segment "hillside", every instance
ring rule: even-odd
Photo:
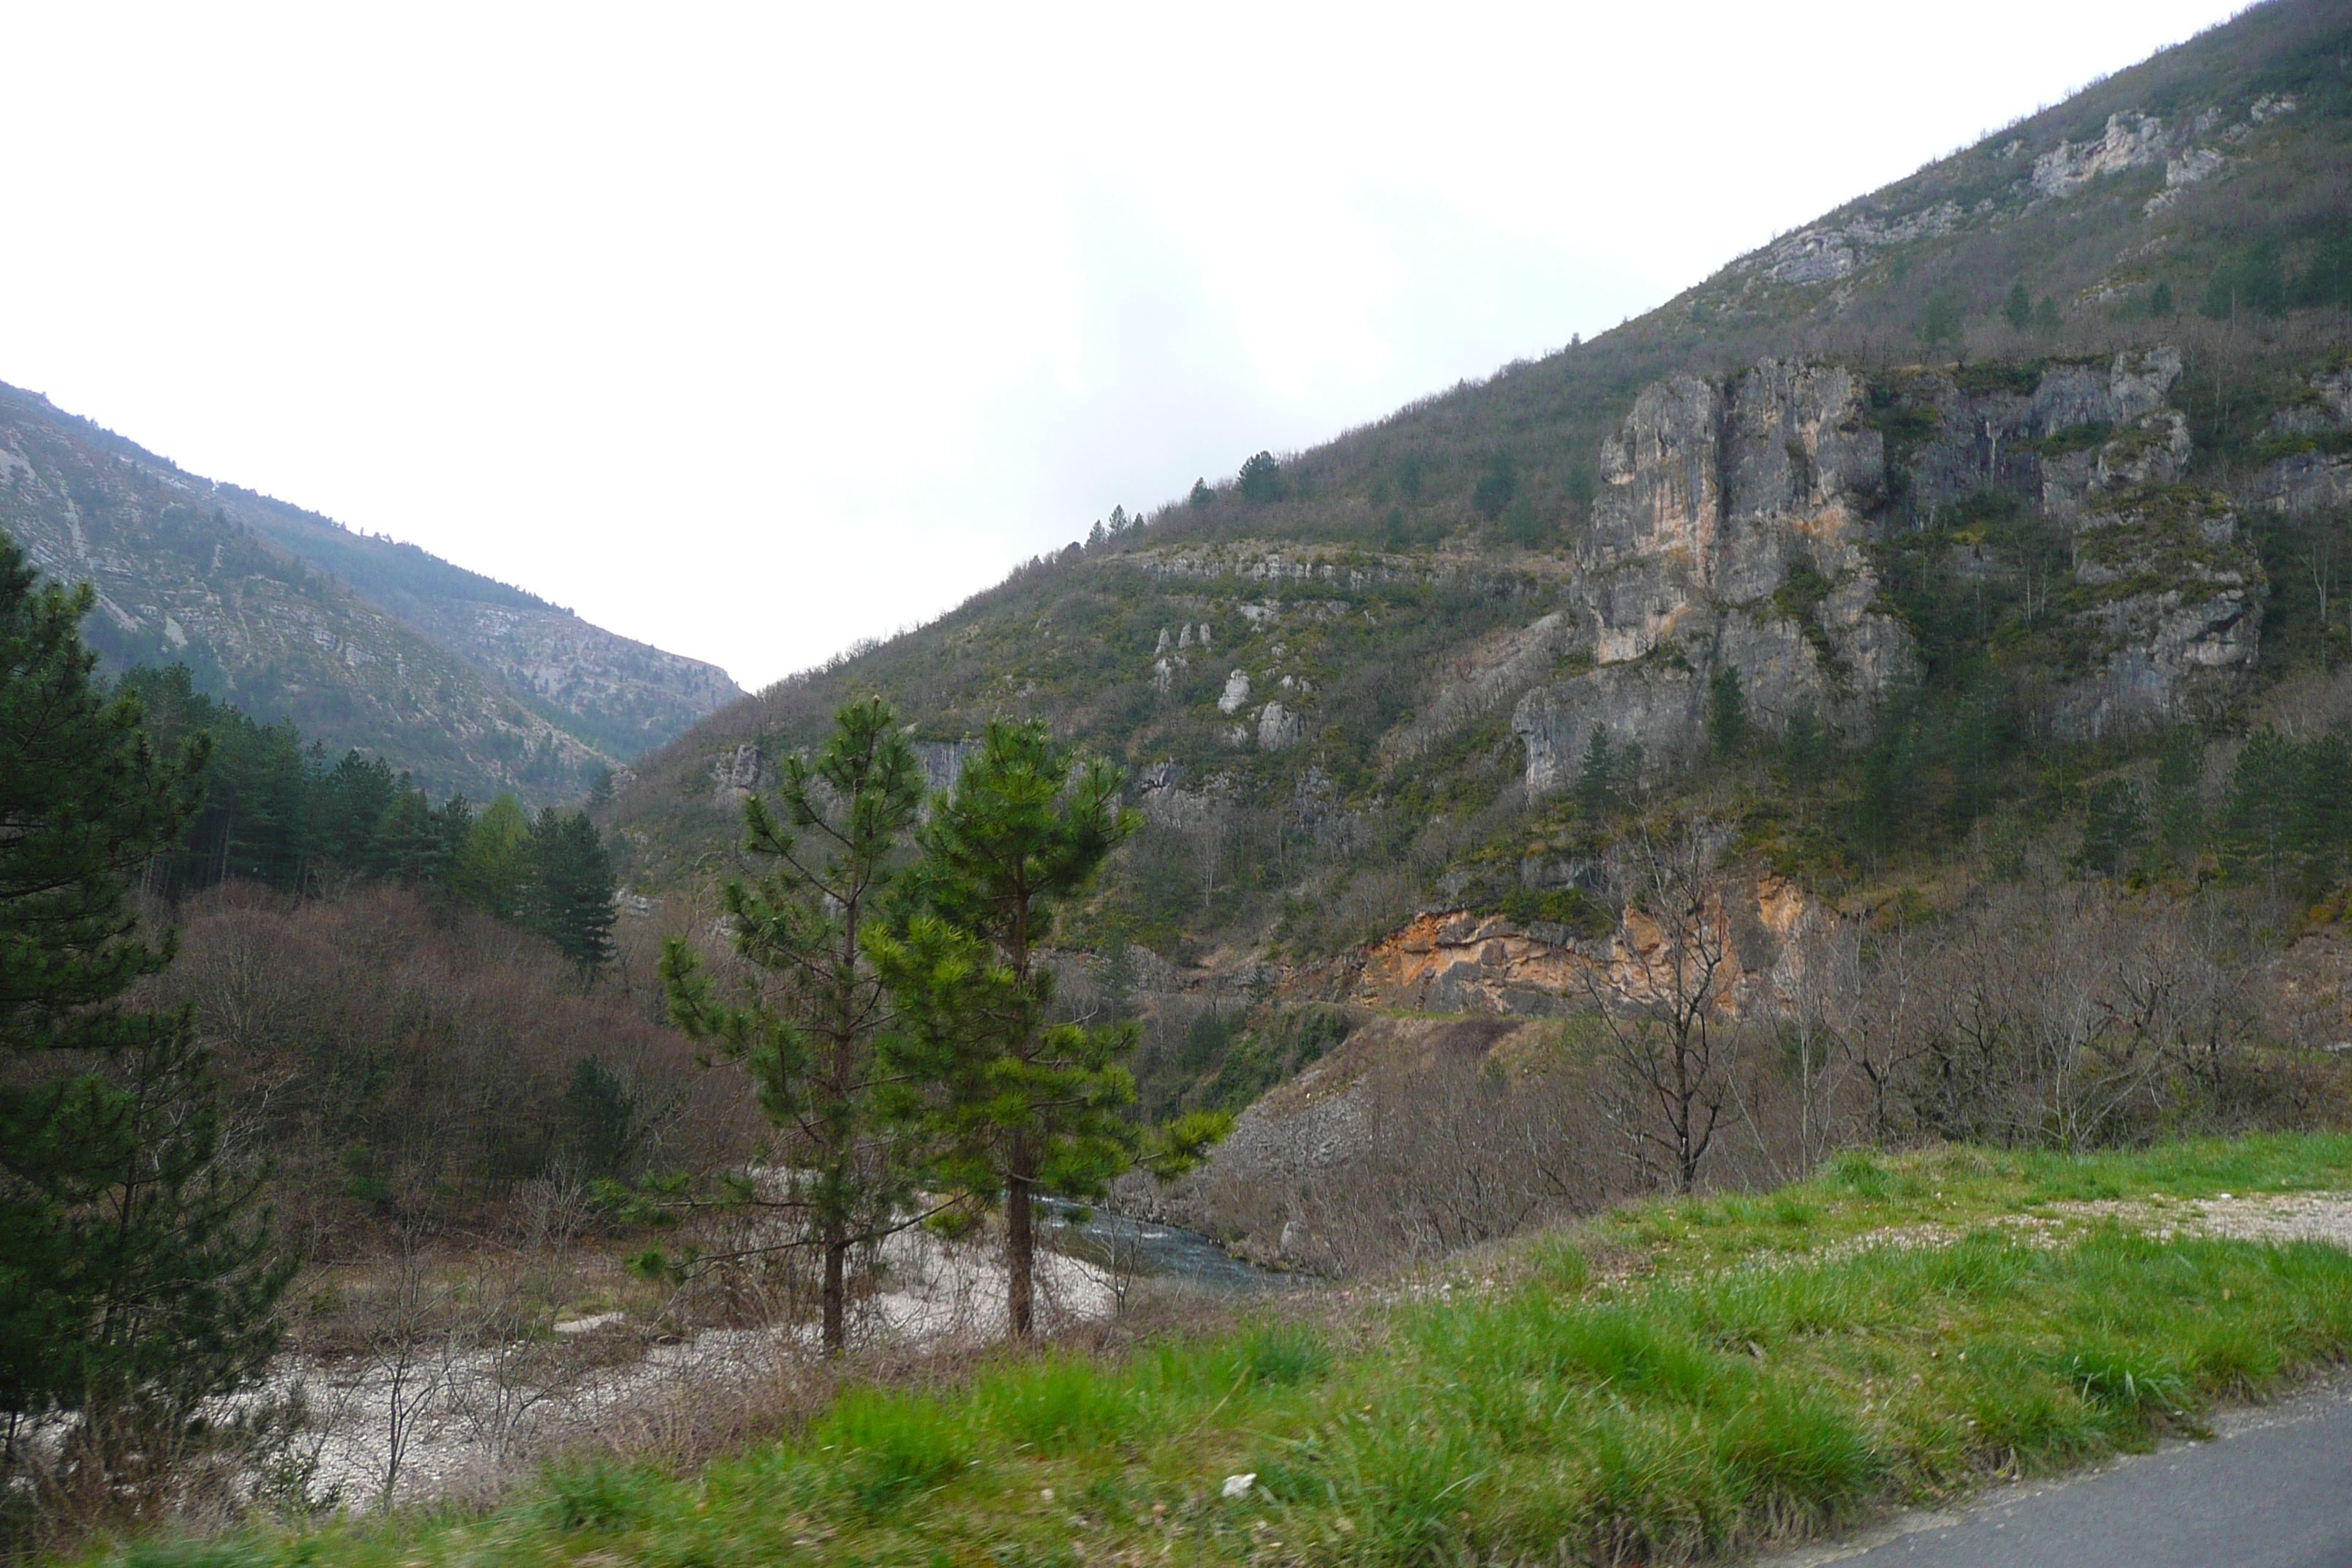
[[[235,486],[205,480],[29,393],[0,386],[0,521],[51,577],[96,584],[101,603],[87,631],[110,665],[184,661],[202,689],[267,721],[288,717],[330,749],[381,752],[436,794],[462,789],[480,797],[509,788],[538,801],[579,795],[602,768],[626,763],[740,693],[719,669],[604,631],[523,591],[470,573],[410,545],[349,531],[330,520]]]
[[[938,783],[990,716],[1034,713],[1127,764],[1150,822],[1070,944],[1143,943],[1223,986],[1262,962],[1330,995],[1381,1000],[1360,948],[1430,908],[1495,911],[1543,958],[1614,922],[1605,855],[1633,817],[1674,806],[1736,822],[1747,862],[1824,897],[1877,900],[2001,842],[2077,824],[2100,780],[2146,797],[2165,736],[2191,735],[2209,808],[2239,736],[2274,717],[2323,730],[2342,709],[2344,511],[2352,486],[2352,393],[2342,357],[2352,290],[2352,16],[2342,5],[2276,0],[1797,230],[1619,330],[1455,389],[1030,564],[939,621],[721,710],[652,758],[608,818],[640,887],[686,886],[733,837],[736,802],[852,693],[885,692],[929,743]],[[1516,1007],[1502,982],[1459,992],[1475,1007]]]

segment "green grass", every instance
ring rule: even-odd
[[[696,1568],[791,1563],[953,1565],[1141,1561],[1381,1564],[1690,1557],[1824,1529],[1885,1506],[1944,1499],[1992,1477],[2047,1471],[2187,1431],[2215,1400],[2258,1395],[2352,1352],[2352,1255],[2315,1244],[2151,1239],[2073,1202],[2352,1186],[2352,1138],[2279,1137],[2076,1158],[1947,1151],[1897,1157],[1839,1156],[1812,1181],[1766,1195],[1649,1203],[1470,1258],[1378,1304],[1145,1346],[1114,1361],[1059,1353],[995,1359],[946,1391],[854,1390],[801,1436],[679,1478],[615,1466],[553,1471],[534,1492],[476,1521],[400,1516],[203,1542],[148,1541],[122,1553],[138,1566],[332,1563],[383,1568],[620,1560]],[[1246,1497],[1221,1497],[1226,1476],[1257,1475]],[[1891,1229],[1914,1245],[1870,1245],[1857,1239]]]

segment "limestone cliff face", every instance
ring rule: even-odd
[[[1599,484],[1559,634],[1561,674],[1532,685],[1513,711],[1531,795],[1557,794],[1572,784],[1597,731],[1616,749],[1634,743],[1653,773],[1688,762],[1702,751],[1711,691],[1724,671],[1735,675],[1752,722],[1775,731],[1805,710],[1852,742],[1867,739],[1878,704],[1918,668],[1912,637],[1883,602],[1870,549],[1874,538],[1933,524],[1945,510],[2000,492],[2074,536],[2074,582],[2065,599],[2081,657],[2060,688],[2051,719],[2062,733],[2082,734],[2208,712],[2240,690],[2258,655],[2263,582],[2255,554],[2238,540],[2227,498],[2179,489],[2192,452],[2187,418],[2167,401],[2183,366],[2178,351],[2162,347],[2041,368],[2028,377],[1908,372],[1874,389],[1846,367],[1765,361],[1724,383],[1679,374],[1645,387],[1601,453]],[[2352,447],[2352,377],[2321,378],[2291,419],[2315,433],[2271,476],[2272,505],[2315,505],[2337,491],[2335,449]],[[1872,398],[1906,408],[1912,430],[1896,474],[1869,410]]]
[[[2061,731],[2094,737],[2120,726],[2211,717],[2243,687],[2259,654],[2264,579],[2259,557],[2237,533],[2235,511],[2227,495],[2186,486],[2148,484],[2103,494],[2080,515],[2076,530],[2077,590],[2090,603],[2076,617],[2091,634],[2095,674],[2065,689],[2059,714]]]
[[[1645,765],[1660,769],[1687,759],[1703,745],[1708,695],[1719,671],[1733,671],[1755,721],[1775,731],[1803,710],[1855,738],[1866,735],[1877,700],[1913,667],[1908,636],[1875,605],[1878,585],[1863,546],[1869,511],[1885,486],[1884,439],[1864,418],[1862,379],[1847,368],[1764,361],[1726,385],[1684,374],[1648,386],[1601,453],[1600,481],[1570,595],[1593,668],[1528,691],[1512,721],[1527,750],[1528,788],[1540,795],[1570,783],[1596,728],[1606,728],[1612,744],[1640,743]]]
[[[2274,512],[2294,516],[2352,504],[2352,366],[2337,365],[2308,374],[2302,396],[2272,418],[2263,447],[2272,459],[2257,482],[2263,506]]]

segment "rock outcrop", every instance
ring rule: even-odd
[[[1653,770],[1685,761],[1703,746],[1706,708],[1715,681],[1728,671],[1757,723],[1774,731],[1802,710],[1857,738],[1867,734],[1877,701],[1914,664],[1908,635],[1877,606],[1877,584],[1864,545],[1868,515],[1885,486],[1884,437],[1864,420],[1861,377],[1845,368],[1764,361],[1727,385],[1680,374],[1643,389],[1620,431],[1604,445],[1591,527],[1580,545],[1572,613],[1590,648],[1591,668],[1530,690],[1514,710],[1513,726],[1527,748],[1528,789],[1538,795],[1565,788],[1597,728],[1613,743],[1636,742]]]
[[[2076,530],[2076,595],[2090,602],[2074,616],[2086,638],[2093,673],[2065,689],[2057,715],[2062,732],[2092,738],[2122,726],[2210,718],[2243,688],[2258,656],[2265,581],[2258,555],[2237,533],[2235,511],[2227,495],[2186,486],[2156,484],[2105,494],[2081,514]]]
[[[1628,914],[1612,932],[1597,938],[1579,938],[1567,928],[1460,910],[1424,911],[1402,930],[1366,949],[1342,982],[1344,999],[1381,1009],[1507,1016],[1564,1016],[1589,1006],[1596,993],[1614,1004],[1642,1001],[1643,976],[1661,971],[1654,957],[1663,939],[1656,926],[1637,912]],[[1769,876],[1740,886],[1714,906],[1731,961],[1722,980],[1723,1004],[1733,1009],[1791,994],[1804,964],[1801,939],[1827,918],[1820,903],[1792,881]]]
[[[1601,453],[1600,482],[1565,611],[1491,643],[1488,683],[1545,661],[1559,672],[1526,688],[1512,714],[1532,795],[1556,795],[1573,784],[1597,736],[1654,773],[1700,754],[1717,683],[1735,679],[1750,721],[1773,732],[1804,711],[1852,743],[1868,738],[1878,705],[1917,669],[1913,640],[1882,599],[1872,543],[2000,494],[2074,534],[2076,659],[2052,716],[2063,733],[2088,733],[2207,711],[2239,689],[2258,652],[2263,575],[2224,500],[2178,489],[2192,453],[2188,419],[2167,401],[2183,366],[2177,350],[2162,347],[2042,367],[2029,377],[1907,372],[1874,391],[1906,408],[1912,435],[1892,472],[1884,435],[1864,414],[1874,390],[1846,367],[1765,362],[1725,382],[1677,374],[1646,387]],[[2315,387],[2295,416],[2317,432],[2304,468],[2280,467],[2273,490],[2294,499],[2332,492],[2335,433],[2352,424],[2352,375]],[[1481,688],[1470,677],[1435,696],[1418,725],[1433,724],[1449,700],[1470,703]]]
[[[2336,365],[2308,375],[2302,395],[2271,419],[2263,447],[2270,458],[2256,485],[2263,506],[2273,512],[2294,515],[2352,505],[2352,366]]]

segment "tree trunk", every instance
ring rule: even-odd
[[[824,1353],[828,1357],[838,1357],[845,1349],[845,1259],[851,1245],[839,1220],[828,1220],[824,1228],[824,1270],[822,1304],[822,1336]]]
[[[1007,1238],[1006,1252],[1008,1331],[1012,1338],[1024,1342],[1034,1337],[1034,1241],[1032,1222],[1032,1181],[1027,1175],[1016,1174],[1007,1177]]]

